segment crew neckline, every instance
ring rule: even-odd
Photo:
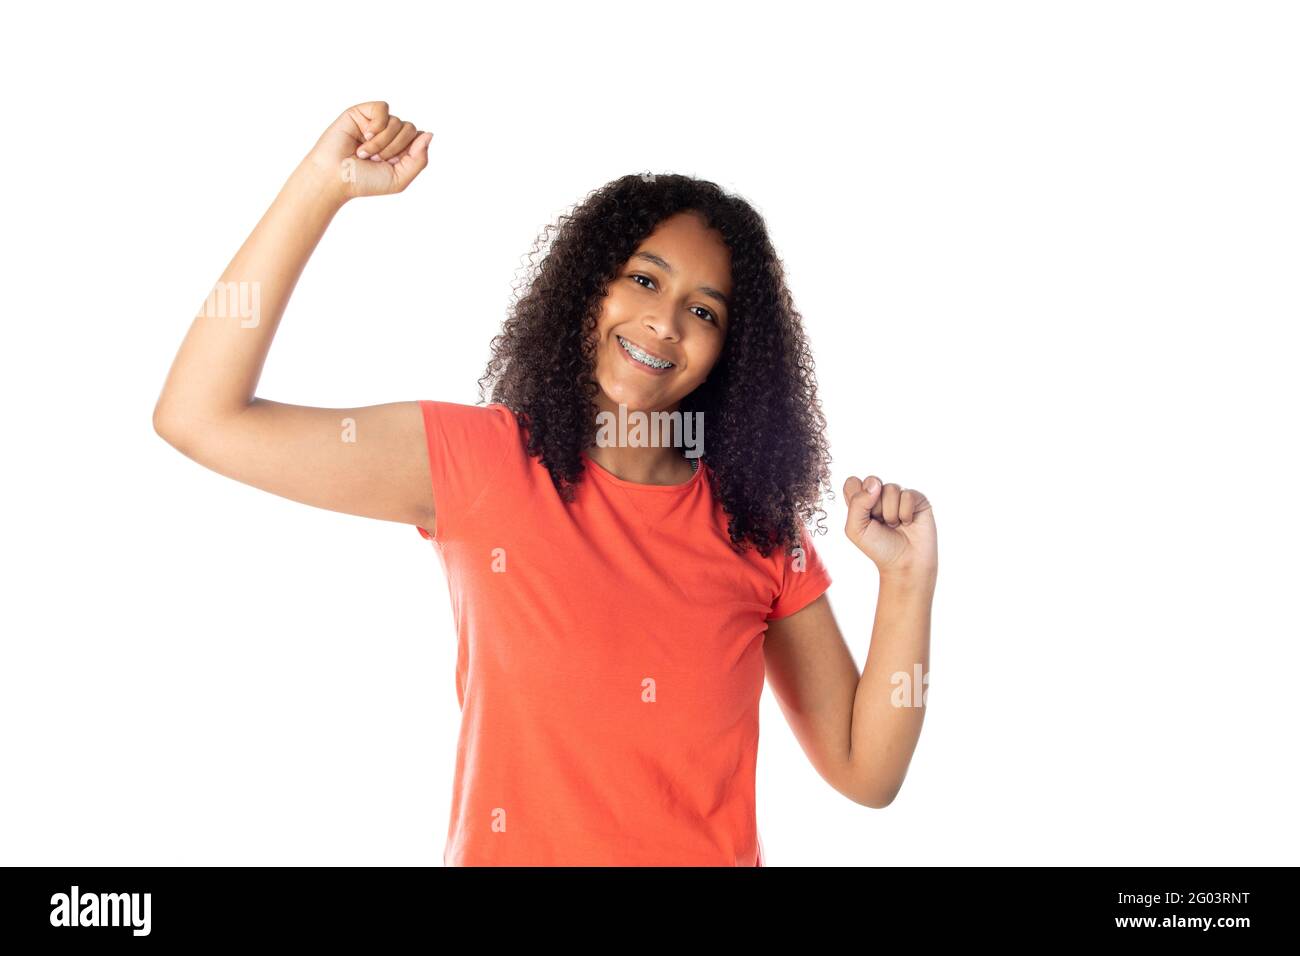
[[[693,473],[690,479],[681,483],[665,485],[633,482],[620,478],[609,471],[593,459],[583,449],[580,453],[585,462],[592,466],[589,470],[601,478],[622,487],[639,490],[665,492],[677,492],[687,490],[700,481],[705,469],[702,458],[697,458],[698,466]]]

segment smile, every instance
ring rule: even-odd
[[[645,368],[650,371],[663,372],[675,367],[674,363],[667,360],[658,358],[641,349],[621,336],[615,335],[624,353],[636,364]]]

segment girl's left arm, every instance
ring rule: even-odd
[[[900,789],[921,731],[928,680],[931,610],[937,575],[937,546],[932,507],[921,492],[883,484],[873,476],[864,483],[852,477],[844,485],[849,514],[845,534],[876,563],[881,579],[871,642],[864,671],[860,674],[837,625],[826,594],[795,614],[770,623],[764,645],[768,679],[789,724],[816,769],[835,789],[866,807],[881,808],[890,804]]]

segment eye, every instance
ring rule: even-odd
[[[634,281],[644,279],[652,285],[646,286],[639,282],[636,283],[644,288],[650,288],[654,283],[653,279],[643,274],[634,273],[627,276]],[[719,324],[718,318],[709,310],[701,306],[693,307],[698,309],[703,313],[702,318],[706,318],[713,324]]]

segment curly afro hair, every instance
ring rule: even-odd
[[[608,286],[640,244],[662,220],[682,211],[695,210],[721,235],[731,254],[732,285],[730,324],[724,347],[706,381],[681,400],[680,412],[704,412],[711,436],[700,460],[725,511],[733,551],[755,546],[762,555],[799,546],[803,521],[819,509],[822,485],[831,494],[824,418],[817,395],[813,360],[779,260],[760,214],[741,198],[726,193],[715,183],[678,174],[630,174],[599,187],[539,235],[530,256],[523,294],[517,292],[502,331],[491,340],[492,357],[479,381],[480,401],[490,383],[490,401],[508,406],[527,431],[527,451],[545,465],[563,501],[573,501],[573,485],[583,477],[582,450],[594,444],[597,425],[594,331]],[[535,256],[548,244],[549,249],[538,264]]]

